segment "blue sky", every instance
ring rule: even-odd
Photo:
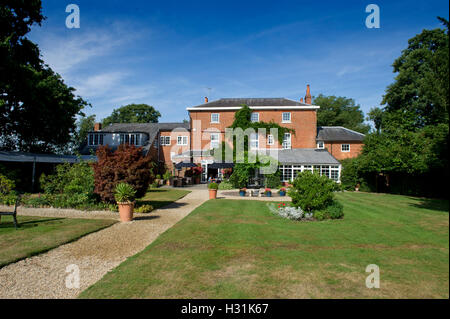
[[[43,13],[47,18],[40,27],[34,26],[29,37],[39,45],[45,62],[62,75],[67,84],[76,88],[79,95],[93,105],[84,111],[101,119],[109,115],[113,109],[129,103],[146,103],[152,105],[162,113],[161,122],[180,121],[188,117],[185,107],[201,104],[205,95],[212,100],[225,97],[284,97],[298,100],[305,95],[306,84],[310,84],[312,95],[322,94],[351,97],[367,112],[371,107],[379,105],[387,85],[393,82],[392,63],[407,45],[407,40],[423,30],[441,26],[435,16],[448,18],[449,6],[448,1],[376,1],[245,1],[220,0],[198,1],[125,1],[43,0]],[[370,2],[380,6],[381,27],[376,29],[365,28],[366,7]],[[78,4],[81,14],[81,27],[77,29],[66,29],[66,6],[71,3]]]

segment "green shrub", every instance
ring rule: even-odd
[[[293,206],[302,208],[305,212],[309,212],[325,208],[331,204],[334,198],[334,191],[341,189],[338,184],[325,176],[321,176],[316,172],[305,171],[298,174],[296,178],[294,179],[292,187],[289,189],[288,194],[292,199]]]
[[[222,181],[219,185],[218,189],[221,190],[230,190],[234,188],[232,184],[232,183],[227,180],[223,180],[225,181]]]
[[[213,182],[208,185],[208,189],[213,189],[217,190],[219,186],[218,185],[217,183]]]
[[[24,195],[21,200],[22,204],[26,206],[38,208],[52,206],[51,202],[48,195],[44,194],[40,196]]]
[[[278,188],[281,184],[281,180],[279,174],[279,172],[276,172],[276,173],[268,175],[265,175],[264,178],[265,187],[268,188]]]
[[[316,210],[318,211],[314,211],[313,216],[316,220],[320,221],[324,220],[328,218],[326,212],[322,210]]]
[[[157,174],[155,178],[157,179],[161,179],[161,175],[159,174]]]
[[[166,171],[163,175],[163,179],[167,181],[168,180],[172,177],[172,172],[171,174],[170,170],[166,170]]]
[[[9,205],[7,206],[13,205],[15,204],[17,197],[17,195],[15,191],[14,192],[15,185],[14,181],[1,174],[0,175],[0,204]]]
[[[154,210],[154,208],[153,206],[148,204],[145,204],[136,208],[135,209],[134,211],[137,213],[149,213]]]
[[[151,188],[155,189],[153,188],[158,188],[158,186],[159,186],[157,182],[156,181],[154,182],[149,185],[149,189],[153,189]]]
[[[332,204],[327,207],[326,206],[326,211],[331,219],[339,219],[343,217],[344,216],[343,209],[343,205],[338,202],[339,201],[333,200]]]
[[[130,202],[134,201],[136,192],[134,188],[130,185],[125,183],[120,183],[116,186],[115,191],[115,198],[116,202],[121,203],[126,202]]]

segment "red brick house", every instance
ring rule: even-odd
[[[298,101],[282,98],[225,98],[210,102],[205,97],[205,103],[187,108],[190,118],[189,123],[156,123],[134,124],[113,124],[105,128],[97,126],[95,131],[89,133],[87,144],[83,149],[82,153],[89,153],[90,149],[94,149],[99,145],[108,145],[115,147],[121,143],[129,143],[144,147],[145,153],[172,169],[176,163],[191,161],[204,167],[202,179],[204,182],[210,175],[221,177],[221,169],[225,165],[216,162],[210,151],[219,145],[225,138],[225,130],[233,124],[235,112],[241,108],[243,104],[248,105],[252,111],[251,120],[268,122],[273,121],[278,124],[295,130],[294,134],[286,133],[282,142],[278,142],[271,134],[250,134],[250,145],[257,150],[276,150],[279,167],[283,181],[287,182],[291,180],[301,171],[314,169],[334,180],[340,181],[341,164],[339,160],[357,156],[362,149],[364,135],[360,133],[341,127],[317,127],[317,111],[320,107],[311,104],[311,98],[310,89],[308,84],[304,103],[302,98]]]

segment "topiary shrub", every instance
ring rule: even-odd
[[[316,172],[305,171],[298,174],[296,178],[294,179],[292,187],[289,189],[288,194],[292,199],[292,205],[296,207],[301,207],[305,212],[310,212],[323,209],[332,204],[334,197],[334,191],[341,189],[338,184],[325,176],[321,176]]]
[[[94,192],[100,196],[104,202],[114,203],[114,194],[116,186],[120,183],[126,183],[132,186],[136,191],[136,198],[144,196],[151,181],[152,175],[151,171],[153,164],[150,158],[143,155],[141,147],[136,147],[132,145],[122,144],[114,152],[108,146],[100,147],[96,153],[98,161],[92,164],[94,171],[95,187]]]
[[[17,198],[17,195],[15,191],[14,192],[15,185],[14,181],[1,174],[0,175],[0,204],[9,205],[14,205]]]

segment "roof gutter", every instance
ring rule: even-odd
[[[320,107],[321,106],[310,105],[308,106],[249,106],[250,109],[258,109],[256,110],[262,109],[260,110],[267,109],[273,109],[294,110],[308,110],[319,109]],[[242,108],[242,106],[234,106],[230,107],[190,107],[186,108],[186,110],[191,111],[201,111],[222,110],[238,110]]]

